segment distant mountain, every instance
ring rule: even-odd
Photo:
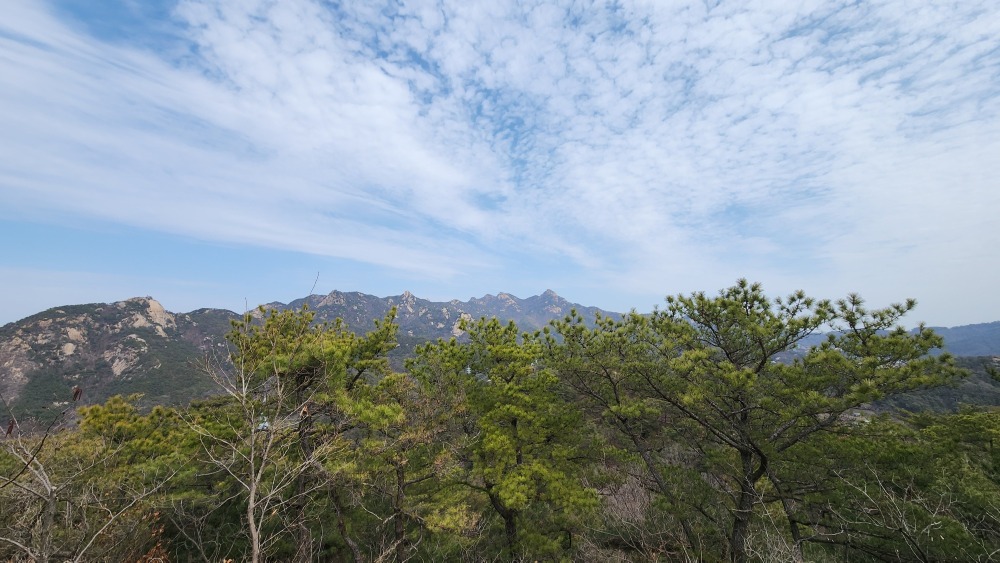
[[[204,370],[204,360],[226,358],[225,337],[237,313],[215,309],[202,309],[182,314],[169,313],[152,297],[142,297],[109,304],[74,305],[55,308],[0,327],[0,393],[18,412],[34,416],[69,403],[74,385],[84,389],[83,403],[99,403],[114,394],[143,393],[148,404],[176,404],[213,393],[216,389]],[[444,303],[417,298],[410,293],[382,298],[355,292],[347,293],[335,291],[327,295],[313,295],[287,303],[270,303],[263,307],[273,309],[297,309],[307,304],[319,322],[342,318],[350,329],[361,334],[373,328],[373,320],[383,318],[394,305],[397,309],[400,347],[391,355],[397,370],[416,344],[463,334],[458,325],[463,318],[495,317],[516,322],[525,331],[538,329],[575,308],[588,319],[601,310],[571,303],[550,291],[523,300],[503,292],[464,302],[455,300]]]
[[[84,402],[99,402],[114,394],[144,393],[148,402],[160,404],[179,402],[213,392],[213,386],[195,364],[222,346],[230,319],[238,317],[232,312],[214,309],[203,309],[180,315],[167,312],[155,299],[144,297],[108,304],[73,305],[50,309],[0,328],[0,391],[4,398],[27,414],[39,414],[40,410],[68,403],[72,387],[78,385],[84,389]]]
[[[238,314],[220,309],[203,309],[181,314],[170,313],[149,296],[108,304],[73,305],[50,309],[0,328],[0,394],[19,414],[36,415],[69,403],[74,385],[84,389],[83,403],[101,402],[113,394],[144,393],[146,404],[181,404],[216,391],[203,366],[206,359],[218,360],[226,357],[225,335]],[[492,317],[515,322],[522,331],[536,330],[576,309],[586,320],[593,320],[596,313],[611,317],[619,314],[568,302],[550,290],[522,300],[505,292],[464,301],[432,302],[405,292],[399,296],[380,297],[354,292],[334,291],[326,295],[313,295],[287,303],[270,303],[263,307],[280,310],[310,307],[319,322],[342,318],[350,329],[361,334],[373,328],[373,320],[382,318],[396,306],[400,346],[389,356],[397,370],[416,345],[433,339],[461,337],[460,320]],[[1000,322],[934,329],[945,337],[947,350],[958,356],[1000,356]],[[984,372],[942,395],[936,390],[918,400],[934,408],[959,404],[966,395],[1000,405],[1000,388]],[[826,337],[814,334],[787,356],[791,358]],[[970,367],[979,366],[988,358],[975,361]]]
[[[371,328],[374,319],[383,318],[394,305],[397,309],[396,321],[400,328],[400,335],[418,338],[424,341],[461,335],[459,325],[462,319],[497,318],[506,321],[514,321],[522,331],[533,331],[543,327],[553,320],[562,318],[575,308],[585,319],[592,320],[596,314],[620,316],[597,308],[571,303],[547,289],[542,295],[521,299],[506,293],[475,298],[465,301],[434,302],[419,298],[407,291],[401,295],[382,298],[355,292],[346,293],[334,291],[327,295],[314,295],[285,304],[272,302],[264,307],[283,309],[297,309],[305,305],[315,312],[317,321],[331,321],[339,317],[355,332],[364,332]]]
[[[897,410],[919,411],[926,410],[942,412],[956,412],[962,405],[977,406],[1000,406],[1000,384],[988,372],[1000,370],[1000,356],[959,356],[956,360],[957,365],[968,370],[969,376],[959,381],[953,386],[914,391],[881,402],[875,406],[875,410],[881,412]]]
[[[945,350],[956,356],[983,356],[1000,355],[1000,321],[997,322],[967,325],[949,328],[937,327],[932,327],[935,332],[943,337],[945,341]]]

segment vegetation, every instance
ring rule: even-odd
[[[115,397],[103,405],[81,408],[75,429],[63,424],[74,394],[42,382],[37,393],[65,395],[67,410],[26,419],[4,404],[12,419],[0,444],[0,559],[22,560],[555,561],[990,561],[1000,554],[1000,460],[993,444],[1000,435],[1000,411],[963,407],[952,413],[873,414],[872,407],[956,382],[966,374],[951,356],[932,353],[943,344],[933,330],[896,328],[914,302],[872,310],[857,295],[832,303],[797,294],[770,300],[759,285],[742,281],[714,296],[699,293],[669,297],[665,310],[590,323],[575,313],[531,335],[493,319],[464,323],[467,338],[423,344],[402,368],[393,354],[397,344],[393,310],[361,337],[339,322],[316,324],[311,311],[260,311],[232,323],[229,360],[208,368],[222,394],[184,407],[140,409],[139,396]],[[826,340],[803,353],[789,353],[823,328],[833,328]]]

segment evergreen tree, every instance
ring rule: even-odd
[[[560,393],[557,378],[542,362],[542,344],[538,335],[519,334],[515,324],[502,325],[498,320],[482,320],[463,328],[468,331],[469,343],[440,341],[420,349],[410,367],[415,377],[443,392],[451,393],[457,415],[456,432],[463,440],[456,454],[466,470],[455,478],[464,486],[482,495],[502,522],[506,557],[510,559],[555,557],[570,553],[578,521],[596,502],[595,491],[583,485],[581,460],[587,437],[578,412]]]
[[[711,298],[702,293],[668,298],[668,308],[648,318],[633,314],[619,322],[602,319],[594,329],[588,329],[576,318],[555,325],[566,344],[560,377],[601,411],[602,418],[623,437],[622,444],[636,452],[666,503],[676,509],[692,550],[701,551],[701,532],[692,527],[692,519],[699,515],[725,533],[728,559],[737,562],[747,561],[754,513],[773,501],[782,505],[796,552],[805,538],[792,514],[795,497],[779,470],[796,448],[824,432],[850,432],[854,426],[844,415],[851,409],[894,393],[941,384],[957,374],[948,355],[928,356],[929,351],[942,345],[941,339],[922,326],[913,335],[895,325],[916,304],[912,302],[869,312],[854,295],[835,304],[808,298],[800,291],[784,299],[769,300],[759,285],[743,281]],[[688,484],[694,503],[671,488],[670,477],[683,459],[702,483]],[[822,345],[791,359],[800,340],[829,323],[841,329]],[[651,441],[669,424],[669,436],[681,449],[671,457]]]

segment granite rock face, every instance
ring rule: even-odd
[[[148,296],[107,304],[73,305],[50,309],[0,328],[0,392],[9,403],[33,412],[69,401],[73,386],[82,387],[84,402],[98,402],[115,393],[145,393],[151,401],[167,401],[174,392],[185,399],[206,393],[209,387],[208,378],[198,375],[196,365],[199,360],[212,354],[224,341],[224,335],[234,314],[227,311],[205,309],[178,315],[169,312],[158,302]]]
[[[2,399],[25,415],[36,415],[68,403],[75,385],[83,388],[82,404],[102,402],[114,394],[143,393],[146,404],[181,404],[217,392],[206,367],[225,365],[229,354],[225,337],[238,313],[218,309],[201,309],[185,313],[171,313],[152,297],[139,297],[108,304],[72,305],[50,309],[0,328],[0,392]],[[313,295],[287,303],[271,302],[262,308],[282,310],[309,306],[319,323],[341,318],[349,329],[361,334],[372,329],[375,320],[384,318],[395,306],[399,346],[389,356],[394,368],[400,371],[415,345],[440,338],[463,338],[462,321],[488,317],[515,322],[521,331],[535,331],[575,309],[585,320],[592,321],[597,313],[617,318],[617,314],[571,303],[549,290],[539,295],[522,299],[505,292],[462,301],[433,302],[406,292],[398,296],[381,297],[355,292],[334,291],[326,295]],[[1000,356],[1000,322],[935,330],[945,337],[947,351],[957,356]],[[787,354],[789,361],[826,337],[816,333]],[[258,319],[263,313],[256,309],[250,313]]]
[[[68,402],[76,385],[84,390],[82,404],[101,402],[114,394],[143,393],[147,404],[179,404],[215,392],[205,365],[225,363],[228,355],[225,336],[239,315],[228,310],[204,309],[177,314],[168,311],[152,297],[138,297],[118,302],[56,307],[0,328],[0,392],[8,403],[32,415]],[[396,306],[400,346],[391,356],[395,368],[402,369],[403,358],[411,353],[414,345],[439,338],[462,337],[461,321],[494,316],[504,321],[514,321],[523,331],[535,330],[575,308],[586,318],[593,318],[598,309],[569,303],[551,291],[522,300],[505,292],[467,301],[431,302],[407,292],[397,296],[378,297],[361,293],[334,291],[327,295],[312,295],[287,304],[276,302],[263,305],[264,309],[298,309],[305,305],[315,312],[317,323],[342,318],[350,329],[360,334],[372,329],[374,323]],[[257,309],[251,313],[258,318],[262,315]]]

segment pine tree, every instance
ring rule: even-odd
[[[856,295],[835,303],[817,301],[798,291],[785,299],[770,300],[759,285],[741,281],[712,298],[702,293],[669,297],[667,309],[648,317],[632,314],[619,321],[601,318],[592,330],[575,317],[555,325],[565,343],[558,376],[600,411],[601,419],[621,437],[620,443],[641,459],[648,478],[679,518],[692,550],[700,551],[701,521],[713,524],[726,537],[727,555],[734,563],[747,561],[754,515],[771,503],[781,505],[796,551],[804,538],[793,516],[795,496],[781,474],[784,460],[795,455],[795,449],[820,433],[852,431],[852,423],[844,416],[849,410],[891,394],[944,383],[958,373],[948,355],[926,355],[943,341],[922,325],[914,334],[896,326],[899,318],[915,306],[913,301],[870,312]],[[839,328],[820,347],[797,351],[799,342],[825,325]],[[686,476],[703,482],[686,484],[683,494],[671,483],[672,477]],[[668,457],[658,441],[667,439],[681,448]],[[678,471],[686,465],[696,471]]]

